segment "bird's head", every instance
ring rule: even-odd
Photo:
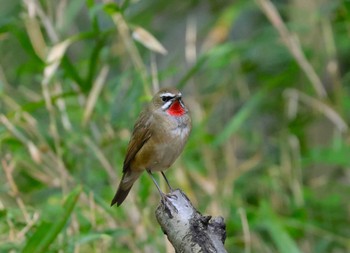
[[[164,88],[157,92],[154,96],[152,102],[155,107],[160,109],[165,112],[169,115],[173,116],[178,117],[182,116],[188,112],[188,110],[182,100],[182,94],[177,89],[173,88]]]

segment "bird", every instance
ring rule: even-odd
[[[111,206],[115,205],[120,206],[126,198],[134,183],[144,171],[147,171],[157,188],[162,197],[164,196],[153,176],[152,172],[160,172],[164,178],[171,191],[173,191],[163,171],[167,169],[172,165],[182,152],[187,141],[192,127],[189,111],[182,99],[182,93],[175,88],[170,87],[160,89],[153,97],[138,116],[128,145],[123,165],[122,177],[115,195],[111,202]]]

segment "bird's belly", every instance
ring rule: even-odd
[[[175,144],[169,145],[169,143],[165,143],[165,144],[160,145],[156,148],[154,160],[149,164],[150,170],[155,171],[161,171],[166,169],[170,167],[175,161],[178,157],[183,147],[178,144]]]

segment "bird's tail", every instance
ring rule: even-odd
[[[111,203],[111,207],[112,206],[117,203],[117,206],[120,206],[127,196],[132,187],[134,182],[137,180],[141,173],[139,172],[133,172],[129,171],[125,173],[124,173],[120,183],[117,191]]]

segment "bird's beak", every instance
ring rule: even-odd
[[[179,100],[183,97],[181,95],[176,95],[173,100]]]

